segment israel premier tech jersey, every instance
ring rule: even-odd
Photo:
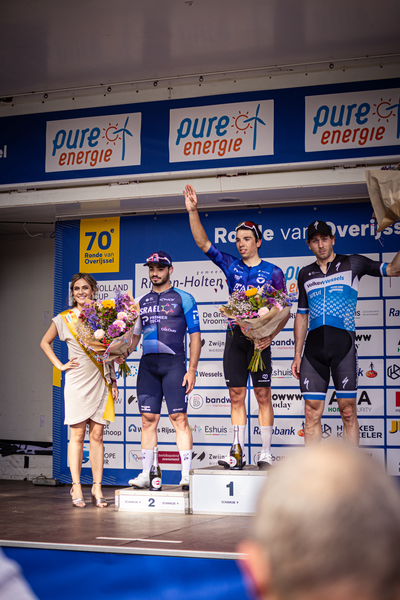
[[[190,334],[200,331],[198,312],[196,302],[193,296],[184,291],[172,287],[160,293],[152,291],[137,300],[140,307],[140,316],[135,325],[134,333],[138,335],[143,331],[142,345],[144,354],[156,353],[163,354],[185,355],[184,342],[184,336],[187,328]]]
[[[355,323],[354,319],[357,300],[359,281],[363,275],[369,275],[377,277],[387,275],[387,264],[372,260],[362,255],[336,255],[333,261],[329,264],[325,275],[316,262],[300,270],[298,281],[299,291],[298,314],[309,314],[309,331],[325,325],[349,331],[355,331]]]
[[[286,294],[286,288],[284,275],[281,269],[273,264],[263,260],[256,266],[250,267],[245,264],[242,260],[221,251],[212,244],[210,248],[205,254],[209,258],[219,267],[220,267],[226,276],[230,294],[236,291],[245,291],[252,287],[260,287],[266,283],[270,283],[277,290],[283,290]]]

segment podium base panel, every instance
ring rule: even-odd
[[[258,496],[267,479],[267,471],[261,471],[255,466],[248,466],[241,470],[231,470],[218,466],[212,466],[199,469],[195,469],[190,472],[189,505],[191,514],[240,515],[248,515],[256,512]]]
[[[187,514],[190,512],[189,507],[189,491],[182,491],[181,486],[163,485],[161,491],[139,490],[131,487],[127,488],[119,489],[115,491],[115,510],[142,513],[180,513]]]

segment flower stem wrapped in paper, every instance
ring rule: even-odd
[[[295,299],[296,294],[287,294],[282,290],[278,291],[268,283],[259,288],[251,288],[245,292],[233,292],[228,301],[227,305],[220,307],[221,313],[229,320],[237,324],[247,338],[251,339],[255,343],[261,339],[273,334],[288,316],[290,312],[290,307]],[[255,349],[253,356],[248,367],[251,373],[265,368],[261,355],[261,349]]]
[[[132,341],[134,326],[140,311],[139,307],[134,301],[130,294],[123,294],[118,292],[114,300],[94,301],[87,302],[79,317],[76,329],[80,343],[93,354],[97,361],[101,363],[111,362],[117,358],[128,354]],[[126,361],[120,365],[120,372],[125,378],[131,373]]]

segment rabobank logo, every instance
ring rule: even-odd
[[[273,155],[274,149],[273,113],[274,109],[273,100],[258,101],[177,109],[170,110],[170,129],[169,140],[170,162],[194,161],[266,155]]]
[[[141,129],[141,113],[132,113],[54,121],[48,121],[46,132],[46,172],[81,170],[89,170],[125,166],[140,165],[141,159],[140,135]]]

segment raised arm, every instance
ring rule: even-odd
[[[198,247],[205,253],[210,249],[211,243],[201,223],[197,208],[197,196],[193,186],[189,185],[185,186],[184,192],[186,208],[189,214],[189,221],[193,237]]]
[[[387,269],[387,275],[391,277],[396,276],[400,276],[400,249],[399,251],[394,258],[391,263],[388,264]]]
[[[297,313],[295,318],[294,329],[295,350],[295,354],[294,359],[291,366],[292,374],[298,379],[300,378],[300,374],[301,356],[308,328],[308,314],[301,314]]]

